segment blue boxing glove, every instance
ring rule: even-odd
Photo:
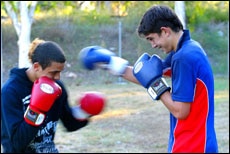
[[[171,89],[167,84],[164,78],[162,77],[163,73],[163,67],[162,60],[156,55],[150,56],[149,54],[145,53],[140,56],[134,65],[133,72],[133,73],[136,78],[140,83],[144,87],[146,88],[150,96],[155,100],[159,100],[161,95],[165,92],[170,90]]]
[[[109,70],[111,74],[119,76],[123,75],[123,74],[125,71],[127,64],[128,66],[128,61],[122,58],[118,57],[112,52],[102,47],[98,46],[90,46],[83,48],[80,52],[78,56],[81,63],[84,67],[85,68],[89,70],[93,70],[97,68],[101,68],[104,69]]]

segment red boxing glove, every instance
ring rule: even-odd
[[[31,95],[30,103],[24,115],[24,118],[27,123],[33,125],[33,126],[37,126],[41,125],[45,118],[45,113],[50,110],[50,109],[57,97],[61,95],[62,91],[61,87],[54,81],[51,79],[45,76],[42,76],[42,77],[35,81],[33,87]]]
[[[73,114],[75,118],[80,120],[84,120],[92,116],[97,115],[101,113],[105,105],[106,101],[105,97],[102,93],[98,92],[90,91],[92,92],[87,92],[83,93],[81,97],[79,99],[79,105],[73,108]]]

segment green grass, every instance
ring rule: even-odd
[[[215,78],[215,125],[218,142],[219,148],[219,152],[222,153],[229,153],[229,78]]]
[[[152,101],[152,100],[144,88],[132,83],[126,82],[123,84],[118,84],[114,83],[106,84],[99,84],[81,85],[77,86],[74,84],[67,85],[67,88],[69,95],[70,106],[76,105],[76,101],[79,97],[81,92],[90,91],[99,91],[106,94],[107,101],[105,109],[100,115],[92,117],[91,121],[89,125],[77,131],[68,134],[61,123],[58,125],[57,132],[55,139],[58,148],[61,153],[167,153],[167,146],[169,130],[169,112],[160,101]],[[229,78],[217,77],[215,79],[215,125],[219,148],[219,153],[229,153],[229,83]]]
[[[144,88],[132,83],[126,82],[123,84],[98,84],[74,86],[75,85],[68,86],[71,105],[75,105],[75,101],[81,92],[94,90],[102,92],[107,96],[107,104],[105,110],[100,115],[93,117],[90,124],[86,127],[78,131],[71,133],[66,133],[62,125],[58,125],[58,132],[55,140],[60,151],[60,152],[91,153],[136,153],[167,153],[167,147],[169,128],[169,115],[168,111],[160,101],[152,101],[152,100]],[[229,153],[229,88],[228,86],[229,78],[219,78],[219,77],[215,79],[215,125],[219,148],[219,153]]]

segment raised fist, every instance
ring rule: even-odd
[[[97,68],[101,68],[104,69],[109,70],[111,74],[118,76],[121,76],[125,71],[127,64],[128,66],[128,61],[122,58],[115,56],[115,54],[107,49],[103,48],[99,46],[90,46],[82,49],[79,54],[79,59],[81,63],[84,67],[85,68],[89,70],[93,70]]]
[[[41,125],[45,118],[46,111],[47,112],[48,112],[55,101],[57,97],[58,97],[61,95],[62,91],[61,87],[53,80],[45,76],[43,76],[34,82],[31,95],[30,103],[24,115],[24,118],[26,122],[32,125],[36,126]]]

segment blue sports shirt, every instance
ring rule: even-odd
[[[170,113],[170,130],[168,148],[168,152],[189,152],[210,153],[208,152],[217,153],[218,151],[218,147],[214,125],[214,79],[212,70],[208,59],[205,52],[199,43],[191,39],[190,36],[189,30],[184,30],[184,33],[181,38],[178,44],[176,52],[173,51],[164,62],[164,67],[166,68],[171,67],[172,87],[172,97],[173,101],[185,102],[186,103],[191,103],[191,108],[189,116],[184,120],[179,120]]]

